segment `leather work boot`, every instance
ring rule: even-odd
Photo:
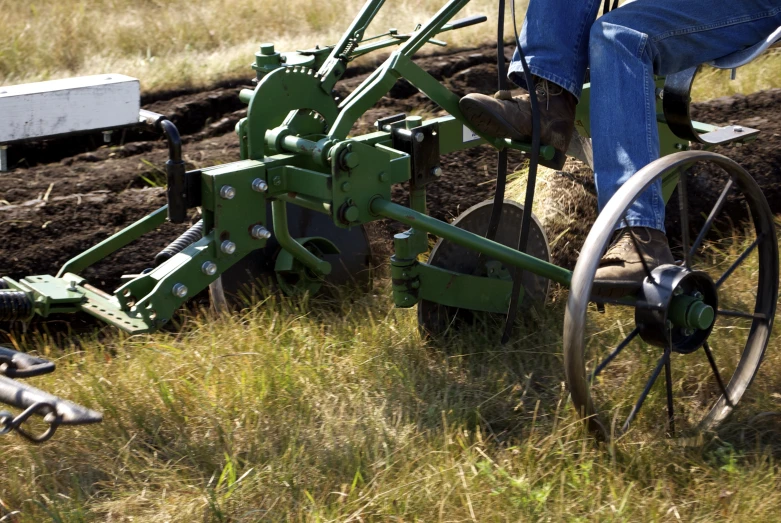
[[[510,91],[502,90],[491,96],[480,94],[469,94],[459,100],[459,106],[467,121],[478,131],[491,137],[510,138],[516,141],[529,142],[532,138],[532,113],[529,93],[512,97]],[[540,110],[540,134],[541,144],[553,146],[557,153],[551,161],[540,160],[540,164],[555,169],[561,169],[566,159],[566,154],[574,129],[576,99],[572,94],[556,84],[543,79],[536,79],[536,92]]]
[[[601,259],[596,273],[591,295],[617,299],[636,291],[640,288],[647,275],[638,252],[627,227],[618,231],[612,244]],[[667,239],[664,233],[656,229],[643,227],[632,227],[631,230],[635,237],[650,271],[661,265],[674,263],[674,259],[669,247]]]

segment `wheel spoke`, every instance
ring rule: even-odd
[[[672,385],[670,349],[668,346],[667,353],[667,357],[664,364],[665,368],[665,376],[667,400],[668,420],[670,436],[674,437],[675,432],[674,421],[674,413],[673,396]]]
[[[724,316],[751,319],[759,319],[763,320],[768,319],[766,315],[762,313],[758,313],[752,314],[746,312],[738,311],[731,310],[719,309],[717,313]]]
[[[624,349],[639,333],[639,329],[635,328],[607,357],[601,362],[591,374],[588,381],[592,382],[595,377]]]
[[[714,357],[710,348],[707,341],[703,344],[703,348],[722,394],[725,398],[727,405],[731,407],[734,407],[730,399],[720,374],[716,365]]]
[[[656,284],[656,282],[652,275],[651,271],[644,256],[638,240],[632,229],[628,224],[626,213],[624,215],[624,222],[627,226],[626,229],[629,234],[633,244],[639,256],[642,265],[647,277],[648,277],[653,284]]]
[[[668,349],[665,349],[665,352],[659,360],[640,397],[630,413],[622,428],[622,431],[626,431],[631,423],[632,422],[642,406],[653,385],[657,379],[670,354]]]
[[[729,278],[736,268],[741,265],[750,254],[757,246],[759,242],[763,237],[764,233],[758,234],[758,236],[747,250],[743,253],[740,256],[727,270],[719,279],[715,284],[718,289],[724,281]]]
[[[689,251],[689,259],[693,258],[693,257],[709,231],[716,217],[721,211],[726,202],[728,193],[732,188],[734,183],[732,178],[730,178],[721,193],[715,205],[708,216],[704,225],[691,248]]]
[[[678,194],[680,215],[681,237],[684,259],[684,264],[687,269],[691,269],[691,255],[689,249],[689,228],[688,205],[687,185],[686,181],[687,177],[686,171],[682,170],[679,175],[678,188]]]

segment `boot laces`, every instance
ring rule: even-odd
[[[564,92],[564,88],[543,78],[535,77],[535,92],[539,99],[545,98],[546,104],[546,110],[549,110],[550,97],[560,95]],[[495,99],[508,101],[516,101],[510,90],[499,90],[494,95]]]

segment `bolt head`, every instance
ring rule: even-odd
[[[221,198],[228,200],[232,199],[236,196],[236,191],[234,187],[227,185],[223,185],[220,190],[220,194]]]
[[[354,205],[347,208],[344,215],[345,219],[349,222],[353,222],[357,221],[360,215],[360,210]]]
[[[742,126],[735,126],[734,128],[734,132],[736,132],[740,133],[744,130]]]
[[[443,171],[442,171],[441,167],[438,166],[432,169],[432,173],[435,177],[439,177],[441,176]]]
[[[349,191],[351,187],[349,182],[344,182],[341,186],[341,188],[343,192],[347,192]]]
[[[273,180],[273,184],[276,186],[278,186],[282,184],[282,181],[280,176],[275,176]]]
[[[268,187],[267,183],[263,180],[259,178],[256,178],[252,183],[252,189],[257,192],[265,193],[268,189]]]
[[[254,225],[251,231],[251,236],[255,239],[268,239],[272,236],[271,232],[267,230],[264,226],[260,225]]]
[[[358,166],[360,162],[360,159],[357,153],[347,153],[344,157],[344,164],[348,169],[352,169]]]
[[[419,133],[415,133],[414,137],[416,141],[420,143],[421,142],[425,139],[425,135],[421,132],[417,132]]]
[[[388,180],[388,176],[386,173],[382,172],[379,175],[379,181],[381,182],[385,182]]]
[[[205,261],[202,265],[201,269],[204,274],[208,276],[213,276],[217,271],[217,265],[213,262],[209,261]]]
[[[676,143],[675,145],[675,149],[680,150],[684,149],[683,148],[683,144],[679,143]]]
[[[187,296],[188,292],[187,288],[184,284],[178,283],[173,286],[172,293],[175,296],[179,298],[183,298]]]
[[[234,253],[236,249],[236,244],[230,240],[226,240],[222,242],[220,246],[220,250],[224,253],[229,255]]]

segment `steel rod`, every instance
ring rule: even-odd
[[[452,225],[381,198],[377,198],[371,202],[371,213],[392,219],[416,229],[430,233],[464,247],[479,252],[513,267],[518,267],[544,277],[568,287],[571,280],[572,272],[568,270],[490,240]]]

